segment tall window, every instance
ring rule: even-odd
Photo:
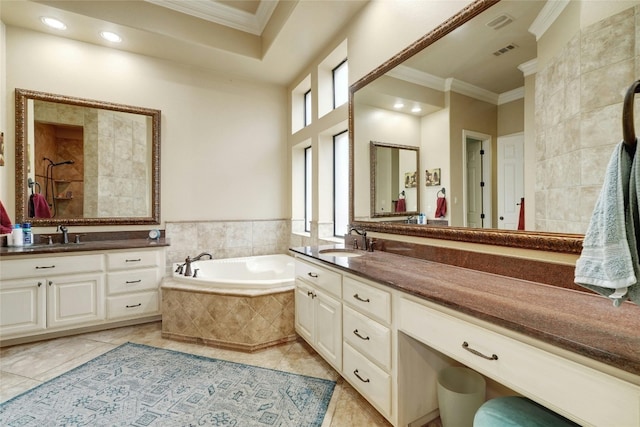
[[[312,147],[308,147],[304,149],[305,169],[304,168],[305,177],[305,231],[310,233],[311,229],[312,207]]]
[[[345,60],[332,70],[333,84],[333,105],[334,109],[340,106],[348,101],[348,66],[346,58]]]
[[[304,95],[304,126],[308,126],[311,122],[312,118],[311,113],[311,90],[308,90]]]
[[[333,157],[334,169],[333,173],[334,189],[334,236],[343,237],[347,230],[348,223],[349,171],[349,149],[348,132],[346,131],[333,136]]]

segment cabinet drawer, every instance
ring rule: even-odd
[[[388,371],[391,366],[391,334],[390,329],[344,305],[343,310],[343,336],[345,341],[374,361],[384,369]]]
[[[296,259],[295,269],[296,277],[306,281],[327,292],[339,298],[340,298],[341,294],[342,276],[337,273],[298,259]]]
[[[385,416],[389,416],[391,408],[391,378],[389,374],[382,370],[348,344],[346,342],[343,349],[343,374],[356,389]]]
[[[147,251],[137,251],[113,253],[107,254],[107,266],[109,270],[118,270],[147,267],[155,267],[159,265],[159,252],[155,250],[151,250]]]
[[[107,315],[108,319],[137,316],[148,314],[156,314],[159,310],[159,296],[157,291],[150,292],[146,292],[110,297],[107,298]]]
[[[343,277],[343,300],[363,313],[370,315],[390,325],[391,317],[391,296],[389,292],[379,289],[367,284],[353,279],[349,277]]]
[[[104,271],[104,255],[96,254],[94,255],[85,255],[54,257],[40,258],[33,258],[14,260],[4,260],[0,262],[0,280],[33,277],[41,277],[64,274],[69,274]]]
[[[583,425],[604,426],[640,426],[640,387],[591,368],[514,339],[469,323],[414,302],[401,299],[399,328],[432,347],[478,371],[487,375],[549,408]],[[498,360],[488,360],[465,349],[461,344],[466,341],[470,348],[489,356],[496,354]]]
[[[159,281],[158,273],[158,269],[139,269],[137,270],[130,270],[108,273],[107,277],[108,295],[123,293],[157,289]]]

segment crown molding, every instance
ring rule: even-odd
[[[215,23],[260,36],[277,5],[277,1],[260,1],[255,15],[214,1],[190,0],[144,0],[150,3]]]
[[[570,0],[555,0],[553,1],[547,1],[534,21],[529,28],[529,31],[536,36],[536,41],[538,41],[556,20],[569,3]]]

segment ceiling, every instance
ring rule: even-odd
[[[537,58],[537,46],[536,35],[529,30],[541,15],[547,0],[509,0],[498,3],[389,71],[385,77],[377,80],[358,92],[358,102],[385,109],[423,117],[445,107],[443,93],[450,89],[469,96],[495,104],[512,101],[524,95],[524,72],[527,68],[522,66]],[[413,107],[421,107],[419,112],[410,112]],[[420,90],[421,85],[436,91]],[[498,22],[493,26],[488,24]],[[402,103],[402,107],[395,106]]]
[[[242,78],[289,85],[365,5],[370,0],[328,1],[306,0],[95,0],[88,1],[58,0],[0,0],[0,19],[8,26],[20,27],[84,42],[177,62],[183,64],[236,75]],[[50,29],[41,23],[42,16],[54,17],[68,25],[64,31]],[[124,40],[116,45],[100,39],[99,31],[117,32]]]

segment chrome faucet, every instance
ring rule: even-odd
[[[363,250],[368,250],[368,243],[366,230],[360,230],[355,227],[353,227],[349,229],[348,234],[349,236],[354,231],[360,236],[362,236],[364,244]],[[358,244],[358,238],[354,239],[353,244],[354,249],[359,249]]]
[[[213,256],[209,253],[203,252],[201,253],[195,257],[190,260],[193,261],[198,261],[204,256],[208,256],[211,261],[213,258]]]
[[[69,243],[68,236],[68,229],[67,227],[63,225],[59,225],[58,228],[58,232],[59,230],[62,234],[62,242],[63,244],[67,244]]]

